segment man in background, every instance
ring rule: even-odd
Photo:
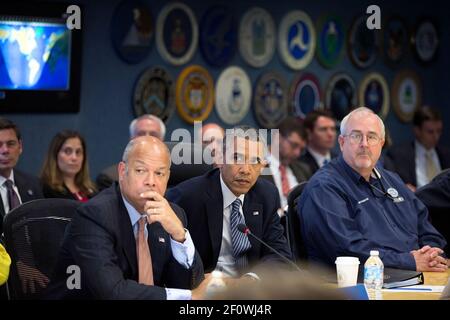
[[[140,136],[152,136],[164,141],[166,130],[165,124],[161,119],[156,116],[149,114],[145,114],[131,121],[129,128],[130,140]],[[97,176],[96,181],[97,186],[100,191],[109,187],[115,182],[118,181],[118,175],[117,168],[118,164],[114,164],[105,169]]]

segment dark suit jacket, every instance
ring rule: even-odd
[[[18,189],[22,203],[28,202],[32,200],[44,198],[41,184],[38,178],[35,177],[21,171],[14,169],[14,177],[15,183]],[[5,215],[3,201],[0,201],[0,235],[3,231],[3,219]]]
[[[409,143],[397,146],[392,147],[386,152],[386,156],[390,159],[389,165],[387,161],[385,168],[387,169],[396,172],[402,179],[405,183],[411,184],[415,186],[417,185],[416,175],[415,152],[415,145],[414,141]],[[436,150],[440,163],[442,169],[450,168],[450,150],[446,148],[441,146],[437,146]]]
[[[319,166],[312,154],[310,153],[308,149],[305,149],[305,152],[300,156],[299,161],[304,164],[306,164],[309,168],[312,176],[319,168]],[[330,151],[330,153],[331,159],[335,158],[338,155],[334,152]]]
[[[205,272],[209,272],[215,269],[221,248],[223,225],[223,199],[220,182],[220,169],[213,169],[204,175],[190,179],[169,190],[166,197],[181,206],[187,213],[191,236],[204,264]],[[259,179],[245,196],[243,211],[246,223],[251,232],[262,239],[290,260],[291,256],[283,231],[277,211],[280,206],[278,191],[274,185],[264,179]],[[251,237],[249,237],[252,248],[248,251],[248,259],[250,264],[266,261],[282,261],[278,256]]]
[[[80,207],[68,228],[63,243],[55,270],[45,295],[46,299],[74,299],[78,298],[87,299],[166,299],[166,293],[164,287],[188,289],[197,285],[203,278],[203,267],[197,252],[195,256],[193,266],[188,270],[179,264],[173,256],[170,243],[170,236],[158,222],[148,225],[148,240],[152,258],[154,286],[149,286],[138,283],[138,270],[136,252],[136,243],[129,216],[121,196],[119,186],[115,184]],[[81,289],[67,290],[66,281],[69,276],[66,271],[69,265],[76,265],[80,267],[81,273]],[[186,218],[182,209],[175,205],[171,204],[173,209],[185,226]]]
[[[307,181],[312,175],[311,171],[307,165],[298,161],[294,161],[293,163],[289,165],[289,166],[298,182],[299,183],[305,181]],[[261,177],[266,179],[272,183],[275,184],[274,180],[273,175],[262,175]]]

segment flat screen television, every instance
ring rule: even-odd
[[[78,112],[79,108],[81,56],[81,30],[69,30],[66,25],[67,16],[66,11],[70,4],[54,3],[49,4],[40,2],[24,3],[19,3],[0,5],[0,113],[15,113]]]

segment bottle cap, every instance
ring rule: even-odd
[[[379,256],[379,251],[377,250],[371,250],[370,253],[371,256]]]

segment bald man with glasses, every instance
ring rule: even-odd
[[[442,254],[447,241],[429,222],[427,208],[406,186],[398,175],[384,169],[377,164],[385,138],[385,130],[383,122],[372,110],[362,107],[351,112],[341,122],[341,133],[338,140],[342,154],[320,170],[312,177],[301,196],[297,210],[300,219],[301,233],[303,237],[309,260],[317,263],[333,266],[337,256],[357,256],[362,262],[367,259],[371,250],[378,250],[386,267],[423,271],[443,272],[447,270],[448,261]]]

